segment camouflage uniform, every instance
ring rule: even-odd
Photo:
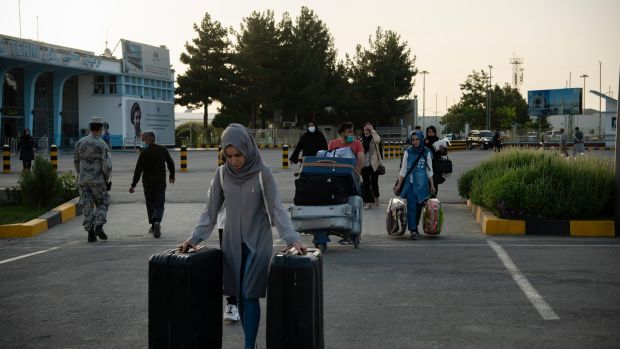
[[[89,135],[79,140],[75,146],[74,155],[74,165],[78,175],[78,183],[80,190],[80,201],[83,207],[83,213],[84,217],[83,226],[87,231],[97,226],[102,226],[107,222],[106,218],[110,199],[107,189],[107,183],[110,178],[112,169],[111,154],[108,145],[99,137]]]

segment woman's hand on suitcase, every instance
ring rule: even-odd
[[[183,253],[189,252],[189,250],[190,248],[195,250],[196,252],[197,248],[197,244],[192,244],[190,240],[191,239],[188,239],[181,244],[177,246],[180,252]]]
[[[307,247],[302,243],[299,240],[294,242],[290,245],[289,245],[287,249],[294,248],[296,249],[299,254],[305,254],[307,250]]]

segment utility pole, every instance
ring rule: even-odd
[[[423,102],[422,115],[422,119],[423,123],[422,127],[424,130],[425,124],[425,78],[428,73],[429,75],[429,72],[425,70],[419,73],[423,75]]]
[[[599,140],[604,141],[603,137],[602,136],[602,124],[601,126],[602,118],[602,97],[600,94],[602,94],[602,61],[599,61],[599,120],[598,128]]]
[[[583,78],[583,99],[582,110],[583,108],[582,114],[585,114],[586,104],[586,78],[590,77],[588,76],[590,75],[584,74],[579,77]]]
[[[492,78],[492,72],[493,66],[489,64],[489,83],[487,93],[487,112],[486,129],[490,131],[490,116],[491,98],[490,94],[491,90]]]

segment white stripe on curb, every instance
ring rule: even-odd
[[[536,290],[513,262],[505,250],[499,245],[493,241],[487,239],[487,242],[497,255],[525,295],[536,309],[544,320],[559,320],[559,317],[548,304],[544,299]]]
[[[58,247],[54,247],[49,249],[32,253],[16,257],[0,261],[0,264],[8,263],[13,261],[25,258],[36,255],[52,251],[60,248]]]

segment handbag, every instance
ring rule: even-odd
[[[386,171],[385,166],[384,167],[381,163],[381,166],[380,164],[377,170],[378,175],[385,175]]]
[[[435,162],[434,170],[440,174],[445,177],[449,176],[453,171],[453,165],[451,160],[447,156],[443,156]]]
[[[376,173],[377,171],[378,175],[385,175],[386,171],[385,167],[384,165],[380,163],[378,167]],[[378,155],[378,158],[381,159],[381,156],[377,144],[373,142],[375,149]]]
[[[406,180],[413,170],[422,156],[425,152],[426,151],[422,151],[418,156],[411,166],[408,170],[403,180]],[[402,189],[402,186],[394,193],[399,197]],[[397,179],[394,187],[396,187],[398,184],[398,179]]]

